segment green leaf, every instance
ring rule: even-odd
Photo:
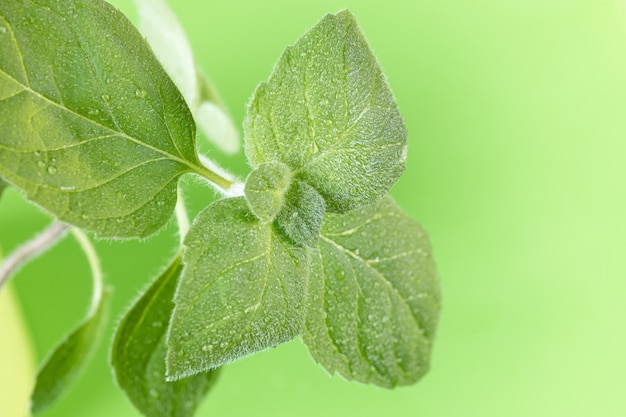
[[[307,252],[273,231],[272,225],[261,223],[250,211],[244,198],[238,197],[214,202],[196,217],[185,240],[184,271],[175,296],[175,305],[168,331],[167,373],[170,379],[174,380],[212,369],[253,353],[285,342],[300,334],[303,326],[309,266]]]
[[[268,81],[259,85],[248,108],[244,124],[245,149],[247,157],[254,166],[271,161],[283,162],[324,197],[329,212],[344,212],[375,201],[383,197],[403,172],[406,156],[407,131],[393,95],[379,66],[353,16],[346,10],[334,15],[327,15],[318,24],[283,53]]]
[[[251,210],[263,223],[271,223],[283,207],[285,200],[285,196],[291,184],[292,176],[291,170],[285,165],[279,162],[270,162],[259,165],[256,169],[251,172],[246,181],[244,191],[246,199]]]
[[[286,196],[286,203],[276,219],[276,224],[295,244],[315,247],[319,236],[323,218],[325,213],[325,203],[323,197],[312,187],[303,181],[295,180],[291,186]]]
[[[182,270],[181,258],[179,255],[134,304],[122,319],[117,330],[111,354],[111,361],[118,383],[138,410],[148,417],[189,417],[193,415],[197,406],[215,382],[219,372],[215,370],[173,382],[166,382],[165,363],[166,350],[165,336],[170,316],[174,306],[173,299],[178,279]]]
[[[312,267],[309,291],[309,307],[303,339],[314,358],[332,374],[336,372],[348,379],[388,387],[415,383],[429,369],[430,353],[440,311],[440,290],[427,233],[411,219],[388,197],[372,205],[358,209],[344,215],[328,215],[323,225],[318,254],[312,256]]]
[[[36,380],[36,384],[31,397],[31,414],[37,414],[52,404],[78,377],[93,354],[98,344],[99,339],[105,327],[111,293],[109,289],[104,289],[101,295],[96,294],[95,298],[100,300],[92,306],[92,310],[82,324],[66,337],[53,351],[39,369]]]
[[[159,64],[144,40],[126,18],[110,5],[100,0],[42,1],[36,2],[4,2],[0,14],[0,174],[26,194],[28,198],[64,221],[109,237],[143,237],[154,233],[168,221],[175,207],[177,180],[184,172],[195,172],[213,181],[212,174],[200,165],[195,148],[195,129],[191,115],[176,87]]]

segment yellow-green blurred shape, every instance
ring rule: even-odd
[[[32,350],[30,338],[26,330],[26,324],[24,320],[18,299],[10,284],[0,290],[0,370],[0,414],[4,417],[22,417],[30,415],[28,411],[31,391],[34,383],[35,368],[34,361],[34,354]]]

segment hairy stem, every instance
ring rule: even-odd
[[[33,259],[44,251],[52,246],[62,238],[69,227],[66,223],[55,222],[34,238],[19,247],[7,257],[0,267],[0,289],[21,266]]]
[[[75,239],[76,239],[87,258],[92,274],[93,285],[92,298],[89,315],[93,315],[98,307],[103,293],[103,274],[99,258],[91,241],[83,231],[77,228],[72,228],[71,232]]]
[[[203,166],[208,170],[212,172],[228,183],[228,185],[224,186],[208,177],[204,176],[215,186],[216,190],[226,197],[231,197],[243,195],[243,183],[237,180],[237,178],[222,168],[209,158],[203,155],[199,155],[199,158]]]

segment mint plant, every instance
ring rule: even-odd
[[[347,379],[389,388],[416,383],[427,371],[440,308],[439,287],[427,233],[386,194],[404,171],[408,133],[390,88],[354,17],[346,10],[324,18],[282,54],[268,80],[260,84],[249,102],[243,126],[245,153],[252,169],[243,184],[196,149],[196,126],[226,154],[239,149],[239,136],[215,89],[197,68],[182,29],[163,0],[138,0],[141,28],[153,48],[121,13],[102,0],[41,1],[33,2],[4,2],[0,9],[0,195],[6,186],[15,188],[58,221],[40,238],[8,258],[0,272],[0,284],[23,262],[71,230],[90,260],[94,276],[94,300],[86,321],[66,338],[42,365],[32,399],[33,414],[51,404],[75,377],[88,358],[104,322],[109,291],[103,286],[97,255],[83,229],[98,238],[128,239],[146,238],[160,230],[176,212],[181,236],[179,253],[120,320],[111,351],[111,362],[118,384],[138,410],[147,416],[191,416],[226,364],[300,336],[314,359],[331,374],[337,373]],[[201,211],[189,225],[178,181],[188,173],[199,177],[224,196]]]

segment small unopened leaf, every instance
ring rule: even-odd
[[[170,316],[174,306],[173,299],[178,279],[182,270],[181,259],[179,255],[134,304],[122,319],[117,330],[111,356],[111,361],[118,383],[138,410],[148,417],[191,417],[200,402],[214,383],[219,372],[215,370],[172,382],[166,382],[165,361],[166,351],[165,336]]]
[[[388,387],[415,383],[429,370],[430,354],[440,309],[440,291],[429,242],[425,231],[411,219],[388,197],[372,205],[355,210],[343,215],[328,215],[323,225],[318,254],[313,256],[309,292],[309,309],[303,338],[313,357],[332,374],[337,372],[348,379]]]
[[[283,207],[285,200],[285,195],[290,188],[292,177],[292,172],[287,166],[279,162],[270,162],[259,165],[256,169],[251,172],[246,181],[244,190],[246,199],[252,212],[264,223],[272,222]]]
[[[177,180],[183,173],[192,172],[210,176],[198,161],[195,146],[195,127],[191,114],[178,90],[156,59],[144,39],[121,13],[102,0],[53,1],[42,0],[37,2],[3,2],[0,12],[0,156],[0,175],[20,189],[33,201],[65,222],[111,237],[143,237],[154,233],[168,221],[175,207]]]
[[[276,219],[277,226],[297,245],[315,246],[319,236],[323,218],[325,213],[325,203],[323,198],[313,187],[302,181],[296,180],[293,183],[286,196],[286,203]]]
[[[385,195],[404,170],[406,154],[407,132],[393,95],[379,66],[353,16],[346,10],[334,15],[328,15],[283,53],[268,81],[259,85],[248,108],[244,124],[246,156],[254,166],[269,161],[282,161],[324,197],[329,212],[345,212],[356,207],[376,201]]]
[[[261,223],[250,211],[244,197],[216,201],[197,216],[185,240],[184,269],[175,297],[175,306],[170,323],[167,339],[167,370],[169,379],[178,379],[209,370],[287,341],[300,334],[303,325],[309,265],[307,251],[290,243],[286,238],[274,233],[272,225]]]
[[[92,310],[84,322],[64,339],[44,362],[38,372],[36,379],[36,384],[31,397],[31,413],[36,414],[44,410],[56,400],[77,378],[88,362],[95,350],[105,326],[108,313],[110,294],[109,289],[104,289],[97,305],[92,306]]]

